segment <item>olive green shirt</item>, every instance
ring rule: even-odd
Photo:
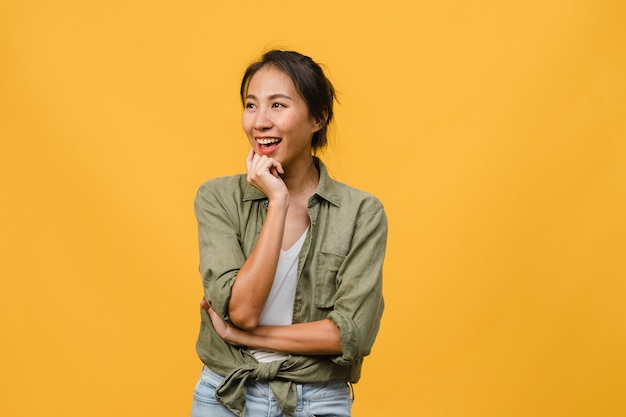
[[[335,356],[293,356],[281,361],[258,363],[246,348],[232,346],[217,336],[207,312],[203,310],[197,350],[203,364],[226,378],[217,391],[217,398],[239,417],[245,415],[245,386],[248,379],[268,381],[284,414],[292,416],[297,402],[294,383],[309,383],[333,381],[355,382],[359,380],[363,357],[369,354],[378,331],[383,310],[382,283],[382,269],[387,237],[387,219],[382,205],[376,197],[331,179],[324,165],[316,158],[320,178],[315,194],[309,199],[308,208],[311,223],[299,256],[297,286],[293,309],[293,323],[309,322],[330,318],[339,329],[342,354]],[[199,187],[195,202],[195,211],[198,222],[201,273],[206,299],[217,313],[229,321],[228,307],[232,287],[239,269],[253,250],[267,213],[268,200],[264,194],[247,183],[245,174],[212,179]]]

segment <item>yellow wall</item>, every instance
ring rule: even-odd
[[[297,49],[324,63],[340,94],[334,139],[324,158],[337,178],[374,193],[384,202],[391,222],[385,277],[386,311],[380,336],[356,390],[355,416],[503,417],[626,416],[626,217],[626,54],[626,6],[622,0],[552,1],[350,1],[284,2],[5,0],[0,6],[0,415],[10,417],[188,416],[193,386],[201,368],[194,351],[201,291],[192,203],[197,186],[207,178],[243,171],[247,146],[239,125],[238,81],[246,64],[272,45]]]

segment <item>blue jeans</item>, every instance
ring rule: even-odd
[[[298,401],[294,417],[349,417],[351,413],[352,398],[350,386],[343,382],[333,382],[329,383],[297,384],[296,386]],[[205,367],[195,387],[191,413],[191,417],[233,417],[234,415],[230,410],[216,400],[215,395],[216,388],[220,385],[224,378]],[[263,382],[256,382],[247,386],[245,417],[283,417],[281,411],[268,384]]]

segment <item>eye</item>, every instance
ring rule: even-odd
[[[285,105],[281,103],[275,102],[273,103],[272,104],[272,108],[278,108],[285,107]]]
[[[245,108],[248,109],[252,109],[256,108],[256,105],[255,104],[250,102],[246,102],[245,104]]]

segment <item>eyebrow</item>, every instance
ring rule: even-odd
[[[293,101],[293,98],[285,94],[277,93],[278,94],[273,94],[268,97],[271,100],[283,98],[281,99],[287,99]],[[245,97],[248,99],[255,99],[256,101],[257,97],[255,95],[249,94]]]

